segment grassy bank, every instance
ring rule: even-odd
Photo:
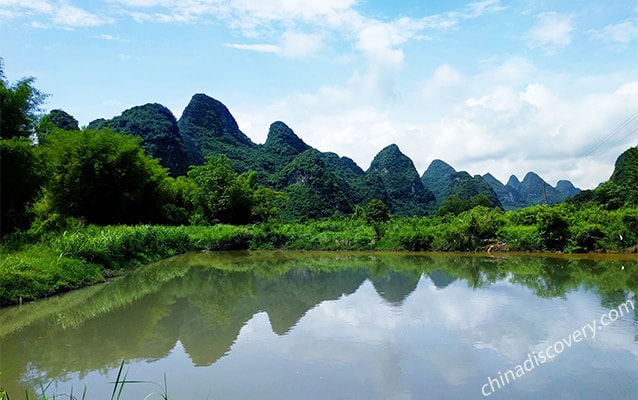
[[[635,251],[638,228],[638,209],[628,209],[612,211],[598,210],[577,211],[562,207],[539,206],[507,213],[497,210],[478,207],[456,216],[413,218],[394,218],[384,222],[373,222],[355,218],[338,218],[300,222],[273,222],[242,226],[220,225],[210,226],[88,226],[74,225],[59,233],[51,232],[44,234],[25,233],[8,238],[0,249],[0,306],[20,303],[100,282],[143,264],[190,251],[209,250],[285,249],[290,250],[383,250],[416,251],[542,251],[575,253],[580,252],[620,252]]]
[[[247,228],[222,225],[211,227],[170,227],[141,225],[143,226],[113,226],[103,227],[91,226],[63,232],[58,235],[49,235],[32,244],[18,244],[10,242],[0,249],[0,306],[18,303],[48,296],[96,283],[121,274],[140,265],[178,254],[202,249],[219,250],[246,249],[249,243],[250,232]]]

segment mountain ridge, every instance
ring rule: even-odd
[[[561,180],[555,189],[534,172],[528,172],[522,182],[513,174],[505,185],[490,174],[472,176],[467,171],[457,171],[443,160],[435,159],[420,177],[412,160],[402,152],[396,144],[390,144],[378,152],[365,172],[353,159],[330,152],[321,152],[306,143],[284,121],[275,121],[270,126],[266,141],[259,145],[242,132],[231,112],[222,102],[202,93],[196,93],[192,97],[178,120],[174,121],[177,129],[167,127],[164,136],[180,139],[188,166],[205,164],[207,157],[215,157],[224,154],[233,162],[233,168],[240,173],[255,170],[260,184],[297,196],[302,192],[315,195],[316,207],[328,207],[317,214],[328,215],[334,212],[343,213],[352,211],[354,207],[376,198],[384,201],[393,213],[400,215],[424,215],[432,213],[451,195],[467,200],[475,195],[485,195],[494,206],[508,210],[545,202],[552,204],[562,201],[580,191],[568,180]],[[151,107],[147,105],[126,110],[118,117],[108,120],[96,120],[91,123],[94,127],[117,126],[118,119],[139,107]],[[143,138],[143,145],[152,138],[142,128],[137,135]],[[184,174],[187,168],[171,168],[172,175]],[[157,150],[149,154],[161,159]],[[317,180],[326,180],[320,186]],[[155,103],[153,107],[165,107]],[[137,121],[149,125],[149,121]]]

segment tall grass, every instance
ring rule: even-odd
[[[481,206],[454,216],[435,217],[393,218],[389,221],[371,224],[357,218],[340,218],[299,222],[270,222],[252,226],[233,226],[229,225],[172,227],[143,225],[135,226],[77,226],[56,235],[50,233],[41,236],[40,241],[24,240],[20,235],[0,248],[0,306],[19,303],[102,281],[137,266],[181,253],[197,250],[238,250],[261,249],[308,250],[397,250],[420,251],[485,251],[489,245],[497,242],[506,245],[498,247],[519,251],[596,252],[619,252],[628,249],[638,249],[638,209],[624,209],[613,211],[594,209],[577,210],[567,204],[553,207],[537,206],[506,213]]]
[[[151,398],[153,395],[157,395],[164,400],[169,400],[167,385],[166,374],[164,374],[163,384],[159,384],[151,381],[127,380],[128,370],[124,370],[125,363],[123,359],[119,367],[115,381],[113,383],[113,390],[109,400],[121,400],[123,395],[125,384],[149,384],[159,388],[159,392],[154,392],[147,395],[144,400]],[[72,387],[69,394],[50,394],[49,390],[51,383],[45,385],[40,385],[39,395],[33,400],[61,400],[65,399],[72,400],[79,400],[74,394]],[[0,400],[9,400],[9,394],[0,387]],[[80,399],[85,400],[87,397],[88,388],[85,384]],[[25,392],[25,400],[30,400],[29,392]]]
[[[186,252],[203,249],[212,250],[249,249],[252,236],[248,228],[219,225],[214,227],[171,227],[142,225],[140,226],[112,226],[102,227],[92,226],[72,231],[66,231],[56,236],[50,236],[38,243],[20,246],[18,250],[12,251],[0,248],[0,306],[9,305],[44,297],[102,281],[144,264]]]

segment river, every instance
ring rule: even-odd
[[[0,384],[13,400],[28,398],[69,398],[104,399],[140,399],[149,398],[195,399],[638,399],[638,261],[635,256],[596,258],[446,254],[311,252],[204,252],[180,256],[140,268],[120,278],[43,301],[0,310]]]

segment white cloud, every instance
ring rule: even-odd
[[[42,0],[28,0],[24,1],[10,0],[0,0],[0,16],[15,18],[27,18],[32,19],[31,26],[38,28],[49,28],[54,26],[66,28],[94,27],[114,22],[111,18],[92,13],[78,7],[71,5],[65,0],[52,1]],[[46,17],[48,21],[35,20],[40,17]]]
[[[616,156],[633,144],[630,138],[620,141],[630,130],[624,131],[589,157],[583,158],[584,153],[638,108],[638,80],[628,81],[607,76],[580,78],[557,76],[542,70],[528,60],[518,57],[484,62],[483,69],[474,74],[464,74],[454,65],[446,64],[439,66],[425,81],[425,93],[422,85],[415,85],[412,92],[394,100],[393,106],[377,101],[367,74],[354,75],[344,86],[324,86],[315,92],[300,92],[275,100],[266,107],[255,105],[253,109],[244,109],[240,118],[241,126],[250,126],[249,136],[265,138],[269,124],[276,119],[285,121],[307,143],[323,151],[331,151],[353,158],[364,170],[383,147],[395,143],[413,160],[420,174],[434,158],[443,159],[454,167],[475,174],[491,173],[505,183],[511,173],[522,178],[527,171],[535,171],[552,184],[561,179],[569,179],[582,188],[591,188],[610,177]],[[593,80],[606,83],[592,85]]]
[[[266,53],[281,53],[281,47],[277,45],[269,44],[227,44],[224,46],[231,48],[235,48],[235,49],[252,51]]]
[[[554,12],[544,12],[537,15],[537,24],[532,28],[528,34],[529,38],[528,45],[533,48],[539,48],[548,53],[554,53],[562,49],[571,43],[574,26],[573,18],[568,15],[564,15]]]
[[[55,11],[52,16],[52,19],[55,24],[67,27],[91,27],[103,25],[113,21],[109,18],[105,18],[70,5],[61,1],[55,9]]]
[[[323,47],[323,39],[321,35],[317,34],[309,34],[298,32],[286,31],[283,35],[281,41],[281,52],[283,56],[290,58],[303,58],[319,53]]]
[[[638,40],[638,20],[634,19],[635,20],[628,20],[615,24],[608,25],[598,31],[592,31],[591,33],[594,38],[626,45],[630,43]]]
[[[280,40],[280,44],[226,44],[227,47],[243,50],[265,53],[271,53],[280,55],[284,57],[293,59],[309,57],[314,55],[321,51],[323,47],[323,40],[320,34],[307,34],[295,32],[284,32]]]
[[[464,19],[475,18],[479,17],[483,15],[497,12],[505,10],[507,8],[500,4],[500,0],[485,0],[480,2],[470,3],[466,9],[464,15]]]
[[[432,77],[427,80],[424,85],[423,94],[424,99],[430,99],[436,101],[441,101],[444,97],[448,97],[451,93],[462,88],[466,81],[466,79],[460,71],[450,64],[443,64],[436,69]]]

